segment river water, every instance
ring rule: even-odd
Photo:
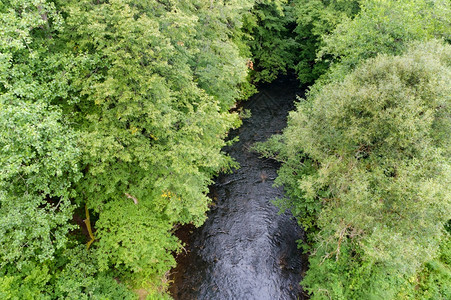
[[[178,265],[171,273],[172,285],[170,291],[175,299],[185,300],[196,299],[202,300],[225,299],[252,300],[299,299],[305,299],[299,283],[306,266],[306,262],[297,246],[296,241],[303,238],[303,232],[289,213],[278,214],[279,210],[270,201],[283,195],[283,189],[272,187],[279,165],[272,160],[259,158],[258,154],[250,150],[253,143],[263,141],[272,135],[280,132],[286,125],[288,111],[292,110],[296,95],[302,95],[295,80],[288,78],[282,78],[261,88],[260,92],[244,103],[243,108],[251,111],[252,117],[244,120],[240,128],[231,133],[232,137],[239,135],[239,141],[224,150],[239,162],[240,168],[231,174],[220,175],[212,188],[213,204],[204,225],[198,229],[186,227],[178,235],[187,243],[186,252],[177,257]]]

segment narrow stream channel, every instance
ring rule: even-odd
[[[279,165],[272,160],[262,159],[249,149],[253,143],[265,140],[273,134],[278,133],[285,127],[288,111],[293,109],[293,102],[296,96],[303,94],[297,87],[298,83],[294,79],[282,78],[271,84],[263,87],[260,92],[244,104],[244,109],[251,110],[252,117],[245,120],[240,128],[232,133],[232,137],[238,135],[241,140],[225,150],[238,161],[241,167],[233,173],[219,176],[212,189],[214,204],[208,214],[208,220],[200,229],[185,228],[185,232],[180,233],[180,237],[187,243],[187,253],[178,256],[178,267],[172,270],[173,283],[170,290],[175,299],[185,300],[196,299],[202,300],[225,299],[249,300],[254,299],[264,300],[285,299],[305,299],[299,284],[306,264],[295,242],[303,237],[303,232],[289,213],[279,214],[277,209],[270,201],[283,195],[283,189],[272,187]]]

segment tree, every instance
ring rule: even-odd
[[[288,194],[297,196],[284,204],[294,207],[293,212],[301,211],[300,222],[310,227],[311,246],[310,267],[302,283],[315,299],[350,299],[377,298],[392,299],[400,295],[404,286],[421,271],[425,264],[438,254],[440,242],[447,238],[444,226],[451,214],[450,167],[450,113],[451,47],[436,41],[416,43],[402,56],[380,55],[363,63],[342,80],[336,80],[311,93],[307,99],[298,103],[297,110],[290,114],[288,126],[282,136],[272,141],[283,163],[277,182],[289,189]]]
[[[0,150],[0,211],[1,227],[0,248],[1,272],[8,268],[20,270],[30,264],[54,259],[55,252],[66,247],[67,239],[66,235],[73,226],[69,224],[74,208],[71,199],[76,196],[74,185],[81,177],[78,164],[81,152],[76,143],[77,133],[68,126],[59,108],[50,104],[51,100],[58,93],[49,93],[52,81],[47,82],[44,73],[37,74],[40,68],[43,70],[51,64],[51,60],[46,59],[45,51],[49,49],[40,42],[60,28],[60,19],[53,4],[38,0],[32,4],[27,1],[10,2],[3,3],[0,16],[3,35],[0,44],[1,57],[0,72]],[[48,28],[49,22],[53,22],[54,28]]]
[[[67,112],[78,111],[74,118],[81,132],[79,141],[83,152],[84,179],[77,187],[89,209],[99,216],[95,224],[97,241],[92,246],[103,270],[115,266],[123,271],[124,278],[133,275],[132,281],[160,279],[175,262],[170,253],[180,248],[179,241],[170,232],[175,223],[203,224],[209,199],[206,195],[213,174],[230,166],[231,160],[221,152],[227,131],[240,123],[237,115],[227,112],[237,94],[238,83],[245,78],[245,61],[239,57],[232,43],[226,41],[222,35],[212,36],[208,23],[202,26],[202,13],[191,14],[191,6],[186,7],[153,2],[139,5],[133,1],[111,1],[107,3],[93,4],[90,0],[66,3],[62,10],[67,14],[65,33],[62,37],[74,56],[74,63],[69,66],[69,72],[82,75],[72,85],[79,96],[77,103],[62,103]],[[220,77],[227,73],[231,81],[215,82],[215,86],[206,83],[214,78],[212,74],[206,74],[206,68]],[[216,42],[228,46],[219,52],[213,49]],[[232,62],[222,59],[225,54],[236,58]],[[200,51],[199,44],[209,48]],[[198,62],[192,66],[192,59]]]
[[[243,39],[247,41],[247,45],[249,46],[253,63],[250,75],[253,82],[270,82],[277,78],[280,74],[286,74],[291,69],[295,63],[298,48],[293,31],[295,24],[295,19],[293,11],[293,1],[281,0],[276,1],[270,0],[264,0],[260,1],[256,1],[249,13],[243,15],[243,30],[244,34]]]
[[[329,60],[333,62],[330,73],[325,77],[332,77],[341,78],[365,59],[371,58],[381,53],[398,55],[404,52],[412,41],[426,41],[432,38],[443,38],[449,42],[451,35],[451,13],[449,1],[443,0],[426,1],[422,0],[396,1],[388,0],[366,0],[360,2],[361,11],[354,19],[342,22],[331,32],[322,35],[323,42],[317,54],[319,60]]]
[[[311,83],[327,71],[330,65],[332,56],[324,54],[321,60],[317,60],[317,53],[324,45],[324,38],[334,31],[339,24],[349,22],[360,10],[360,1],[356,0],[351,1],[335,0],[330,1],[320,0],[294,0],[295,7],[294,12],[296,19],[296,26],[295,30],[296,36],[296,41],[300,50],[296,53],[298,57],[295,61],[295,69],[298,77],[301,83],[307,84]]]
[[[0,130],[2,134],[0,138],[0,213],[0,270],[14,266],[18,271],[34,261],[40,263],[54,259],[56,251],[65,248],[67,240],[66,234],[74,227],[69,222],[72,218],[74,207],[70,200],[75,194],[73,184],[82,177],[77,165],[80,151],[75,144],[75,133],[62,124],[60,112],[41,103],[28,103],[15,99],[14,104],[10,104],[5,101],[0,102]]]
[[[7,133],[0,138],[0,164],[2,168],[0,187],[2,228],[0,283],[7,297],[31,298],[40,293],[50,297],[84,297],[88,295],[101,297],[108,293],[108,286],[122,294],[124,286],[113,285],[113,276],[130,286],[146,286],[159,296],[165,290],[161,280],[174,263],[173,252],[181,248],[180,242],[172,234],[176,224],[192,223],[198,226],[204,221],[210,199],[206,195],[213,175],[236,164],[221,151],[228,130],[241,124],[238,115],[228,110],[243,94],[241,88],[247,74],[246,59],[240,56],[241,50],[235,41],[240,32],[241,15],[251,4],[240,0],[213,4],[205,1],[149,2],[120,0],[104,1],[2,1],[0,12],[2,34],[0,42],[0,128]],[[81,245],[87,242],[74,220],[85,215],[85,206],[95,240],[88,243],[89,251],[81,251]],[[14,291],[21,281],[28,282],[22,293]],[[72,274],[77,267],[85,270],[76,276]]]

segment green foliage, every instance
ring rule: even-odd
[[[361,11],[354,19],[339,24],[331,34],[322,35],[323,43],[318,54],[319,60],[331,60],[339,63],[332,66],[332,77],[340,78],[355,67],[362,60],[373,57],[380,53],[393,54],[397,55],[406,50],[409,42],[417,40],[425,41],[431,38],[443,38],[451,41],[451,9],[450,2],[446,0],[436,0],[432,1],[418,0],[399,1],[387,0],[366,0],[360,1]]]
[[[21,272],[16,272],[11,269],[0,272],[0,298],[5,299],[100,299],[137,299],[137,295],[132,292],[124,285],[119,283],[112,277],[115,275],[110,272],[100,272],[95,259],[90,256],[85,246],[79,246],[72,249],[68,249],[59,253],[58,260],[52,263],[40,264],[31,263],[25,266]]]
[[[51,299],[49,295],[45,292],[47,289],[47,284],[51,277],[50,275],[48,266],[44,266],[33,263],[29,263],[22,268],[22,272],[12,271],[6,271],[2,268],[0,272],[0,297],[3,299],[24,299],[28,300],[35,299]]]
[[[287,135],[274,135],[265,142],[255,144],[253,148],[255,150],[265,157],[274,159],[282,163],[282,167],[278,171],[278,176],[275,180],[275,186],[283,186],[284,190],[284,197],[275,200],[274,202],[282,211],[289,210],[297,219],[304,231],[310,233],[316,230],[316,223],[317,215],[321,208],[321,203],[317,202],[316,197],[310,197],[298,186],[301,179],[307,176],[315,176],[316,172],[316,164],[303,153],[300,151],[301,145],[297,143],[299,139],[287,139]],[[312,235],[307,235],[308,240]],[[307,245],[303,245],[304,249]]]
[[[245,56],[248,52],[248,46],[243,43],[242,38],[243,17],[253,4],[253,0],[246,0],[216,1],[212,2],[200,0],[195,1],[185,0],[180,2],[190,7],[189,13],[199,19],[194,25],[196,34],[192,36],[192,46],[193,54],[188,62],[194,73],[194,79],[198,84],[200,88],[205,90],[210,95],[219,100],[219,104],[222,110],[228,110],[238,99],[243,100],[247,99],[248,95],[255,92],[245,79],[247,75],[247,69]]]
[[[167,254],[179,249],[179,242],[176,237],[169,234],[173,225],[174,221],[169,218],[162,219],[161,212],[156,211],[146,207],[142,204],[137,207],[132,201],[124,203],[122,202],[109,202],[96,224],[97,231],[96,236],[99,240],[95,247],[95,255],[98,261],[101,270],[108,270],[110,266],[113,266],[121,272],[121,278],[138,280],[145,282],[154,280],[158,281],[168,270],[168,266],[175,266],[175,261],[172,255]],[[138,278],[132,276],[129,274],[139,274]]]
[[[65,264],[61,271],[54,273],[51,282],[54,287],[54,293],[49,293],[53,298],[68,299],[138,299],[137,295],[132,292],[123,284],[119,283],[111,271],[100,271],[100,267],[94,257],[90,255],[84,245],[75,248],[66,250],[60,258]]]
[[[309,225],[312,219],[318,228],[311,232],[312,251],[309,270],[302,283],[315,299],[393,299],[401,292],[401,288],[437,255],[443,235],[443,226],[451,214],[450,171],[450,113],[451,47],[434,41],[423,44],[416,44],[403,56],[391,57],[382,55],[364,63],[343,80],[333,82],[311,92],[307,100],[301,100],[296,111],[290,114],[288,126],[274,151],[284,162],[277,181],[287,186],[290,195],[297,196],[287,204],[295,207],[294,212],[301,211],[301,222]]]
[[[295,41],[293,31],[295,24],[292,1],[288,0],[258,0],[255,4],[249,14],[244,15],[244,21],[243,30],[248,41],[253,60],[254,60],[251,73],[251,78],[253,82],[270,82],[277,78],[280,74],[286,74],[288,70],[293,68],[298,47]]]
[[[284,209],[291,209],[308,231],[312,254],[304,284],[317,298],[330,297],[335,299],[412,297],[441,299],[449,297],[449,239],[443,238],[442,226],[450,214],[450,88],[450,49],[437,42],[414,46],[404,57],[381,56],[360,66],[362,60],[381,54],[402,54],[412,40],[424,41],[436,36],[450,41],[450,9],[448,1],[337,0],[333,1],[234,0],[228,1],[148,1],[124,0],[96,1],[7,0],[0,3],[0,179],[0,299],[72,298],[77,299],[136,299],[130,288],[148,287],[149,298],[163,298],[166,273],[175,262],[172,254],[182,247],[172,233],[175,224],[203,224],[210,199],[206,196],[212,176],[237,165],[221,151],[228,131],[240,125],[238,114],[228,112],[235,102],[256,91],[246,78],[254,60],[253,81],[270,81],[294,67],[303,83],[317,79],[332,62],[332,70],[297,107],[284,134],[271,140],[267,154],[284,162],[276,182],[287,189],[287,198],[277,200]],[[78,210],[87,206],[95,239],[88,251],[80,234]]]
[[[295,68],[297,75],[301,83],[311,83],[328,70],[331,57],[325,54],[322,60],[317,60],[317,53],[324,43],[323,39],[335,29],[339,24],[349,22],[349,20],[359,12],[359,0],[334,0],[330,1],[322,0],[295,0],[295,13],[297,26],[295,30],[296,35],[296,40],[299,45],[300,51],[298,51]]]
[[[29,46],[34,42],[38,27],[41,31],[37,35],[41,37],[55,32],[55,30],[61,29],[61,24],[62,20],[55,8],[54,3],[44,0],[37,0],[33,1],[21,0],[4,0],[0,5],[0,30],[3,33],[0,40],[0,48],[3,50],[2,55],[8,55],[8,52],[4,52],[6,49],[15,52],[20,52],[21,50],[32,51],[34,50]],[[52,23],[52,28],[49,27]]]
[[[64,104],[66,111],[78,111],[73,121],[78,121],[82,134],[79,141],[83,151],[84,179],[77,187],[89,207],[99,214],[96,226],[99,242],[92,245],[103,269],[114,266],[133,274],[135,280],[147,278],[153,274],[163,275],[174,263],[171,252],[178,249],[178,241],[169,234],[172,226],[177,223],[203,224],[209,200],[206,195],[211,176],[232,163],[220,150],[225,144],[223,139],[229,129],[239,124],[238,116],[226,111],[239,95],[237,86],[245,77],[245,61],[239,58],[237,49],[227,38],[227,32],[220,31],[215,35],[221,20],[208,21],[221,7],[214,8],[197,6],[198,14],[193,14],[195,3],[179,3],[184,10],[172,4],[149,3],[136,6],[133,1],[112,1],[95,5],[90,1],[76,1],[64,8],[67,26],[63,37],[75,58],[70,70],[84,77],[73,84],[81,96],[75,104]],[[217,80],[212,76],[225,76],[229,80]]]
[[[54,110],[41,103],[27,103],[17,99],[13,105],[5,101],[0,102],[0,130],[2,134],[0,138],[0,187],[0,268],[8,264],[14,264],[20,269],[22,265],[30,260],[44,261],[52,258],[55,250],[65,247],[66,233],[73,227],[67,222],[72,218],[73,207],[69,199],[75,196],[72,185],[80,179],[77,163],[80,152],[74,143],[75,134],[61,123],[61,116],[59,110]]]
[[[150,283],[159,295],[162,276],[175,263],[171,252],[180,249],[180,243],[172,234],[172,228],[179,223],[192,223],[198,226],[203,223],[210,199],[206,196],[212,175],[235,166],[234,162],[221,151],[228,131],[240,124],[239,115],[228,112],[234,103],[252,89],[245,80],[247,73],[246,60],[241,56],[247,49],[239,42],[242,14],[253,5],[248,1],[240,0],[216,3],[205,1],[75,1],[38,1],[3,1],[0,5],[0,130],[5,133],[0,138],[0,225],[1,285],[6,297],[24,299],[37,297],[90,298],[122,298],[125,287],[112,284],[112,271],[129,285],[140,286]],[[85,205],[89,207],[95,239],[88,252],[81,253],[77,245],[85,241],[68,231],[77,228],[69,222],[75,214],[74,209]],[[24,280],[31,283],[16,291],[18,284]]]
[[[327,72],[312,88],[306,101],[302,99],[297,112],[291,113],[289,126],[282,136],[277,136],[256,148],[264,155],[284,162],[276,183],[285,187],[287,197],[276,202],[282,209],[290,209],[308,232],[306,249],[311,251],[310,268],[302,284],[318,299],[396,299],[401,298],[448,299],[449,267],[445,259],[449,244],[442,234],[442,225],[450,216],[449,165],[450,150],[449,97],[450,93],[449,50],[433,42],[416,48],[402,58],[380,57],[374,61],[362,63],[366,59],[374,57],[381,53],[399,55],[407,50],[412,41],[426,41],[434,37],[450,40],[450,9],[448,1],[298,1],[296,7],[298,41],[302,49],[296,71],[301,82],[308,82]],[[365,64],[345,79],[343,78],[361,64]]]
[[[425,267],[417,277],[414,277],[409,280],[409,285],[397,296],[414,299],[449,299],[451,296],[451,288],[449,283],[451,282],[451,240],[448,232],[448,234],[442,241],[440,245],[440,251],[437,258],[427,263]]]

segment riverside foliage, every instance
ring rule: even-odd
[[[283,163],[276,182],[286,188],[286,198],[276,201],[284,209],[290,209],[307,231],[307,242],[303,245],[310,255],[310,265],[302,284],[314,299],[450,299],[450,233],[451,201],[450,180],[451,84],[450,7],[447,1],[358,1],[359,11],[353,18],[346,17],[319,36],[316,61],[320,63],[327,59],[329,67],[311,88],[306,99],[300,99],[296,110],[290,114],[288,125],[283,134],[255,147],[267,156],[274,157]],[[328,14],[328,10],[320,9],[320,13]]]
[[[279,182],[288,184],[299,195],[290,202],[300,213],[302,224],[305,214],[306,228],[314,224],[316,230],[311,230],[312,251],[309,270],[303,282],[319,299],[330,296],[334,299],[398,298],[403,284],[416,277],[426,263],[437,256],[441,240],[447,236],[443,227],[449,218],[451,209],[449,184],[450,174],[449,148],[450,140],[447,134],[451,128],[449,100],[451,47],[433,43],[413,47],[405,55],[396,57],[380,56],[364,63],[341,81],[327,84],[317,93],[311,94],[308,100],[299,103],[296,112],[291,114],[289,125],[282,138],[287,148],[283,152],[288,163],[282,169]],[[290,176],[293,172],[298,174],[295,182]]]
[[[284,162],[277,181],[285,186],[287,199],[278,200],[281,207],[291,209],[307,231],[311,265],[302,284],[316,299],[450,298],[450,228],[443,225],[450,219],[450,45],[450,5],[446,0],[335,0],[231,0],[227,1],[187,0],[173,1],[103,0],[5,0],[0,3],[0,299],[135,299],[137,289],[146,288],[149,298],[167,298],[165,275],[175,263],[173,255],[183,248],[172,232],[178,224],[202,225],[209,202],[208,187],[214,175],[237,165],[221,151],[229,130],[240,125],[240,117],[229,108],[256,91],[252,83],[269,81],[293,69],[303,84],[317,80],[306,100],[301,100],[283,135],[272,138],[261,151]]]
[[[227,110],[240,98],[247,73],[246,59],[239,55],[240,49],[233,41],[239,31],[243,12],[252,5],[244,1],[213,2],[207,1],[75,1],[19,0],[0,3],[0,131],[0,299],[65,298],[113,298],[137,297],[129,288],[147,287],[155,295],[164,290],[161,280],[175,262],[172,253],[181,250],[181,244],[171,233],[176,224],[192,223],[198,226],[204,221],[209,199],[206,195],[213,175],[234,166],[233,161],[221,152],[227,132],[240,124],[238,115]]]

